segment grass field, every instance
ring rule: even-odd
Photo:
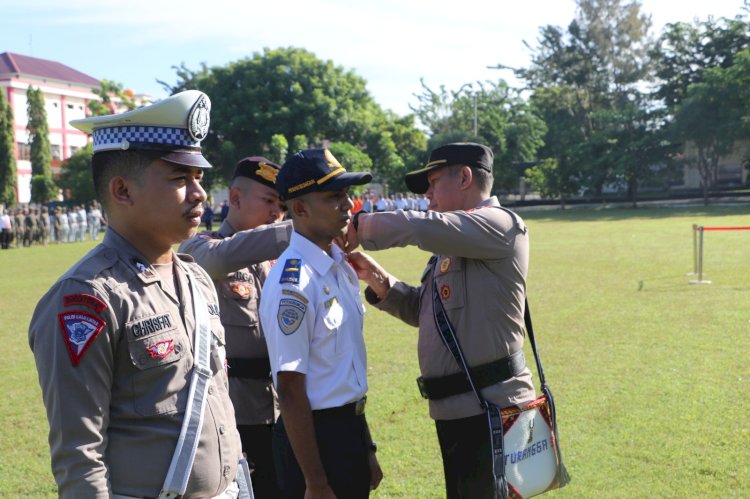
[[[686,273],[692,270],[692,225],[748,225],[748,207],[703,208],[529,212],[522,213],[530,227],[532,254],[528,285],[530,305],[548,380],[556,398],[563,454],[573,482],[550,497],[750,497],[750,280],[748,232],[706,232],[704,272],[711,285],[689,285]],[[82,243],[0,252],[0,338],[7,356],[0,370],[0,497],[52,497],[56,491],[49,467],[47,429],[33,361],[27,342],[27,325],[36,302],[53,281],[94,244]],[[432,422],[416,389],[416,331],[377,310],[369,309],[365,323],[370,369],[368,416],[386,477],[375,497],[443,497],[442,468]],[[428,257],[414,248],[372,253],[393,274],[415,284]]]

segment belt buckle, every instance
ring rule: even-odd
[[[355,415],[358,416],[363,415],[365,412],[366,401],[366,397],[364,397],[356,402],[355,403]]]
[[[425,399],[428,399],[428,396],[425,385],[424,378],[420,376],[416,380],[421,396]]]

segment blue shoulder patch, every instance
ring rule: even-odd
[[[289,283],[298,284],[299,282],[300,271],[302,260],[300,259],[287,259],[284,265],[283,271],[281,275],[279,283]]]

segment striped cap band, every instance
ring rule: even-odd
[[[153,126],[117,126],[93,129],[93,146],[94,152],[113,150],[125,150],[129,148],[131,143],[138,143],[155,144],[180,147],[200,147],[200,141],[196,141],[189,135],[188,130],[184,128]]]

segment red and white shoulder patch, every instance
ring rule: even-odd
[[[105,321],[100,318],[83,311],[78,310],[60,313],[58,316],[62,334],[74,366],[78,365],[81,359],[94,340],[106,325]]]

